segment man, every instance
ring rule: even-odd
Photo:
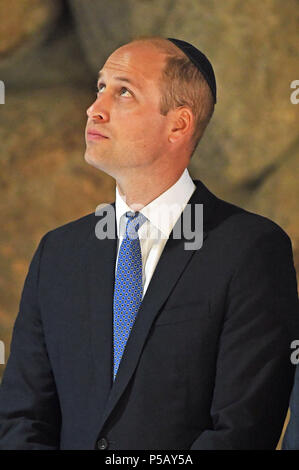
[[[278,441],[287,409],[294,371],[290,359],[290,343],[299,333],[297,288],[290,238],[274,222],[221,200],[211,193],[201,181],[192,181],[186,167],[213,113],[216,96],[216,82],[211,64],[203,54],[191,45],[180,40],[159,38],[142,38],[120,47],[107,60],[100,72],[96,99],[87,112],[85,160],[90,164],[114,177],[116,181],[116,203],[105,206],[100,215],[91,214],[49,232],[43,237],[30,265],[13,334],[10,357],[4,374],[0,398],[0,447],[8,449],[196,449],[274,449]],[[190,243],[190,223],[195,237],[201,233],[203,243]],[[111,233],[114,221],[116,236],[103,236],[104,224]],[[198,215],[203,206],[203,233]]]

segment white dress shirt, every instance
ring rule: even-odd
[[[139,211],[147,218],[138,231],[140,241],[143,269],[143,296],[144,296],[161,255],[171,232],[176,222],[185,208],[196,187],[191,178],[187,168],[186,168],[179,179],[174,184],[158,197],[145,206]],[[125,213],[132,210],[127,204],[119,192],[116,185],[116,200],[115,204],[118,241],[116,269],[115,274],[117,269],[118,255],[121,242],[124,237],[126,221]]]

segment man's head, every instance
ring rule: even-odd
[[[199,70],[179,48],[167,39],[154,37],[137,39],[119,48],[109,56],[100,72],[97,97],[87,112],[86,140],[87,146],[85,156],[86,161],[116,178],[130,171],[167,171],[171,168],[183,170],[186,166],[212,115],[214,107],[214,99],[209,86]],[[91,133],[98,132],[107,137],[103,139]]]

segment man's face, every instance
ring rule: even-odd
[[[107,60],[100,72],[97,98],[87,111],[88,118],[85,132],[86,144],[85,160],[90,164],[114,177],[121,175],[133,169],[137,169],[146,171],[165,154],[167,142],[167,117],[160,114],[160,100],[161,96],[158,83],[165,61],[165,55],[149,44],[136,42],[123,46],[115,51]],[[106,137],[100,137],[99,133]]]

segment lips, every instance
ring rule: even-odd
[[[92,138],[92,137],[97,138],[105,138],[107,139],[108,137],[98,131],[93,129],[89,129],[87,132],[87,135]]]

